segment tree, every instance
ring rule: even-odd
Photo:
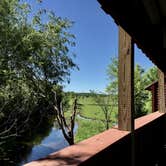
[[[135,101],[134,107],[135,105],[134,117],[136,118],[140,116],[144,115],[148,112],[147,111],[145,108],[145,103],[147,102],[148,98],[148,93],[145,89],[148,84],[152,83],[152,81],[156,80],[157,76],[157,71],[155,67],[150,68],[149,71],[145,72],[141,66],[137,65],[135,66],[134,75],[134,103]],[[107,70],[107,74],[109,78],[110,82],[106,89],[108,93],[109,92],[113,92],[115,94],[119,93],[118,92],[118,60],[115,56],[114,58],[112,58]]]
[[[59,125],[61,129],[65,139],[66,139],[69,144],[69,145],[73,145],[74,143],[74,134],[75,120],[77,108],[77,98],[75,98],[73,105],[72,114],[71,114],[69,123],[67,123],[67,118],[66,118],[64,113],[65,113],[63,100],[62,93],[63,92],[56,93],[55,91],[54,95],[54,99],[55,101],[54,105],[54,109],[56,113],[56,118]]]
[[[148,69],[144,75],[144,78],[146,86],[150,85],[151,83],[158,80],[158,70],[156,66],[151,67],[153,68]]]
[[[110,92],[115,94],[116,95],[118,91],[118,61],[117,57],[113,57],[112,59],[111,57],[111,63],[108,65],[107,72],[108,79],[110,80],[110,84],[106,87],[106,91],[110,93]]]
[[[98,106],[99,106],[104,115],[104,120],[103,120],[105,127],[106,130],[108,130],[110,126],[111,121],[112,123],[111,116],[114,110],[116,101],[116,97],[112,94],[107,94],[99,93],[101,94],[96,93],[93,91],[91,91],[91,95],[93,98],[93,99]]]
[[[145,72],[141,66],[137,65],[135,66],[134,75],[134,109],[135,107],[134,116],[136,118],[144,115],[148,112],[147,111],[145,108],[145,103],[147,102],[148,98],[148,92],[145,90],[146,86],[145,82],[146,80],[144,76]]]
[[[19,0],[1,0],[0,3],[0,47],[0,105],[1,105],[0,112],[0,141],[7,138],[20,135],[24,133],[34,124],[38,127],[34,121],[42,122],[42,118],[46,115],[53,101],[53,97],[52,90],[64,81],[69,81],[70,71],[78,67],[72,60],[73,55],[70,53],[69,48],[75,45],[74,40],[74,35],[68,32],[72,24],[72,22],[57,16],[55,14],[44,9],[40,9],[35,15],[32,15],[32,8],[29,4]],[[47,23],[42,19],[43,17],[47,18]],[[34,116],[38,113],[38,117]],[[31,20],[29,15],[31,15]]]

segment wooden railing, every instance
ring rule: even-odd
[[[131,160],[131,156],[132,156],[131,152],[133,152],[131,144],[131,140],[132,134],[128,131],[123,131],[119,130],[115,127],[81,142],[72,146],[66,148],[62,150],[51,154],[45,158],[29,163],[24,166],[51,166],[74,165],[72,166],[81,165],[92,166],[101,165],[121,166],[123,165],[128,166],[132,165]],[[163,147],[165,143],[165,133],[166,129],[165,120],[165,114],[157,112],[144,116],[135,120],[134,143],[135,141],[135,166],[150,166],[162,161],[162,155]]]

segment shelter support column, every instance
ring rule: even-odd
[[[157,94],[158,96],[157,92],[157,88],[154,86],[152,86],[152,112],[158,111],[157,106],[158,104],[158,102],[157,99],[158,101]]]
[[[165,96],[165,76],[164,72],[162,72],[159,68],[158,70],[158,106],[159,112],[164,113],[166,113]]]
[[[118,128],[121,130],[133,131],[134,129],[134,45],[130,36],[127,32],[119,26],[119,67],[118,72],[119,70],[118,77],[118,93],[119,91],[118,104]]]

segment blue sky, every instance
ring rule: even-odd
[[[65,91],[87,92],[90,90],[104,91],[109,82],[107,78],[106,71],[107,67],[110,62],[111,57],[118,55],[118,28],[111,17],[105,13],[100,7],[100,4],[95,0],[43,0],[43,4],[42,6],[48,9],[54,10],[57,16],[66,17],[75,22],[71,30],[71,31],[76,37],[76,47],[72,51],[77,55],[74,61],[79,66],[80,70],[76,72],[76,70],[71,73],[71,80],[70,84],[65,84]],[[142,51],[135,47],[135,63],[139,64],[146,69],[152,66],[150,60],[143,55]],[[30,2],[35,1],[33,0],[29,0]]]

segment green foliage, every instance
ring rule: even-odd
[[[86,117],[84,118],[90,119],[102,121],[106,120],[105,119],[104,113],[103,113],[99,104],[97,103],[96,102],[92,96],[92,95],[95,96],[92,93],[88,95],[91,97],[86,97],[82,98],[82,97],[78,95],[78,101],[81,106],[79,110],[79,115],[80,113],[81,117]],[[111,111],[111,116],[109,120],[111,121],[111,126],[112,124],[117,122],[117,108],[115,104],[113,107],[112,113]],[[105,97],[105,94],[104,96],[100,94],[98,94],[102,96],[100,97]],[[110,104],[109,102],[109,106],[110,108]]]
[[[86,93],[89,97],[82,96],[82,94],[77,93],[74,95],[77,95],[78,102],[80,106],[78,110],[77,122],[78,126],[77,133],[76,131],[75,138],[75,142],[78,142],[88,138],[101,132],[105,130],[105,117],[102,111],[100,106],[94,100],[91,93]],[[117,124],[117,107],[115,108],[114,106],[114,110],[111,112],[110,123],[109,122],[110,127],[116,124]],[[68,117],[69,118],[71,113],[71,109],[67,109],[69,110],[65,112],[66,117]],[[70,101],[73,101],[73,99],[71,96]],[[105,95],[101,95],[101,97],[105,97]]]
[[[54,13],[41,8],[36,14],[32,14],[33,7],[21,0],[1,0],[0,3],[0,57],[0,106],[1,104],[0,113],[0,139],[12,136],[16,136],[21,134],[30,128],[29,124],[37,126],[36,117],[39,117],[37,122],[41,124],[43,117],[50,113],[51,107],[54,99],[52,92],[61,88],[58,84],[60,84],[65,81],[69,81],[70,71],[78,66],[72,61],[73,55],[70,53],[69,48],[75,45],[74,40],[74,35],[68,32],[72,24],[72,22],[57,16]],[[47,18],[47,23],[42,19]],[[32,117],[35,117],[34,123]]]
[[[115,96],[117,95],[113,94],[101,94],[103,93],[98,94],[93,91],[91,91],[92,96],[93,94],[93,99],[98,106],[102,112],[104,117],[104,122],[106,130],[107,129],[109,129],[109,125],[112,120],[111,121],[111,116],[113,112],[115,107],[116,107],[116,98]]]
[[[112,94],[117,94],[118,88],[117,84],[118,86],[118,59],[116,57],[112,57],[114,58],[111,58],[111,62],[108,66],[107,71],[108,79],[110,80],[110,84],[106,87],[106,91]]]
[[[75,142],[79,142],[90,137],[99,133],[100,133],[105,130],[105,128],[102,122],[95,121],[81,120],[79,118],[78,125],[79,126],[75,136]]]
[[[134,100],[135,104],[134,105],[135,109],[135,113],[134,117],[136,118],[140,116],[144,115],[149,111],[147,110],[152,108],[149,108],[149,103],[147,107],[146,103],[150,101],[150,97],[149,93],[145,90],[146,86],[147,86],[157,79],[157,68],[155,67],[150,68],[146,73],[141,66],[137,65],[136,65],[134,73]],[[110,82],[106,89],[107,92],[113,94],[117,95],[118,89],[118,59],[114,57],[114,58],[111,59],[111,62],[109,66],[108,67],[107,72]]]
[[[148,112],[147,111],[145,108],[145,104],[147,101],[148,97],[148,93],[145,89],[145,81],[143,74],[144,76],[144,70],[140,67],[142,66],[136,65],[134,75],[134,102],[135,112],[134,117],[136,118],[144,115]]]
[[[154,82],[155,81],[159,80],[158,79],[158,70],[156,66],[155,66],[151,68],[147,71],[146,72],[144,75],[145,85],[147,86]]]

